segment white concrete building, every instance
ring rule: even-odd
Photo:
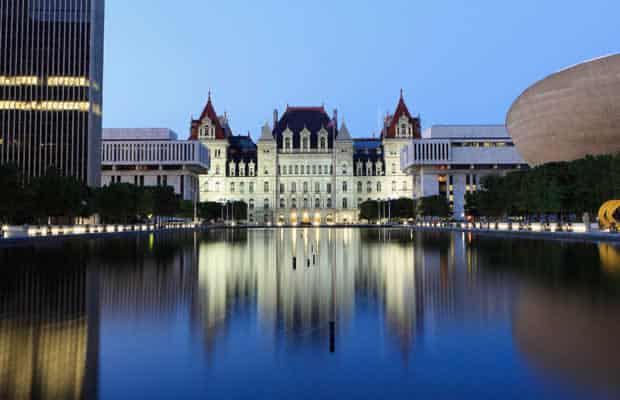
[[[147,187],[162,186],[172,186],[176,194],[180,195],[183,200],[197,200],[198,180],[199,175],[207,172],[209,165],[209,156],[207,148],[201,142],[177,140],[177,134],[170,130],[156,128],[154,129],[104,129],[102,145],[102,185],[106,186],[112,183],[128,183]]]
[[[229,125],[228,116],[217,116],[210,96],[200,118],[191,121],[191,138],[207,145],[212,163],[208,173],[200,177],[200,201],[224,202],[233,200],[246,202],[249,208],[248,217],[250,223],[314,224],[358,222],[359,204],[367,200],[412,197],[411,179],[401,170],[401,149],[413,138],[421,138],[420,119],[410,114],[401,95],[395,114],[386,116],[379,138],[353,139],[344,123],[339,127],[336,110],[330,118],[323,107],[288,107],[280,117],[275,110],[271,127],[267,122],[263,127],[257,144],[249,135],[234,135]]]
[[[491,174],[505,175],[508,171],[529,168],[518,152],[504,125],[436,125],[424,131],[421,138],[412,140],[401,150],[401,166],[403,171],[412,176],[413,197],[418,198],[437,195],[443,195],[448,198],[453,209],[453,216],[458,219],[465,217],[465,193],[479,189],[481,177]]]

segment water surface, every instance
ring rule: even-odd
[[[496,238],[459,233],[424,233],[402,230],[300,228],[170,233],[68,241],[0,248],[0,399],[109,399],[364,398],[581,399],[620,398],[620,248],[606,244]]]

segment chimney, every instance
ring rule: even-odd
[[[274,109],[273,116],[273,124],[274,130],[278,121],[278,110],[276,109]]]

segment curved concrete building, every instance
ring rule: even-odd
[[[508,112],[506,125],[520,153],[529,164],[538,165],[554,161],[570,161],[590,155],[610,154],[620,151],[620,54],[600,58],[573,66],[551,75],[530,87],[518,97]]]

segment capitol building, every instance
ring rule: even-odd
[[[358,222],[360,204],[368,200],[412,198],[414,194],[413,177],[406,174],[401,167],[401,149],[412,140],[421,138],[420,118],[410,115],[402,93],[393,114],[386,116],[379,137],[353,139],[344,122],[339,124],[337,110],[330,116],[324,107],[287,107],[281,115],[275,109],[272,123],[263,125],[259,140],[255,143],[249,135],[237,135],[233,133],[226,114],[218,115],[210,95],[199,118],[191,121],[191,140],[201,141],[209,150],[210,167],[207,173],[199,177],[199,201],[206,202],[244,201],[248,206],[248,223],[305,224],[350,223]]]

